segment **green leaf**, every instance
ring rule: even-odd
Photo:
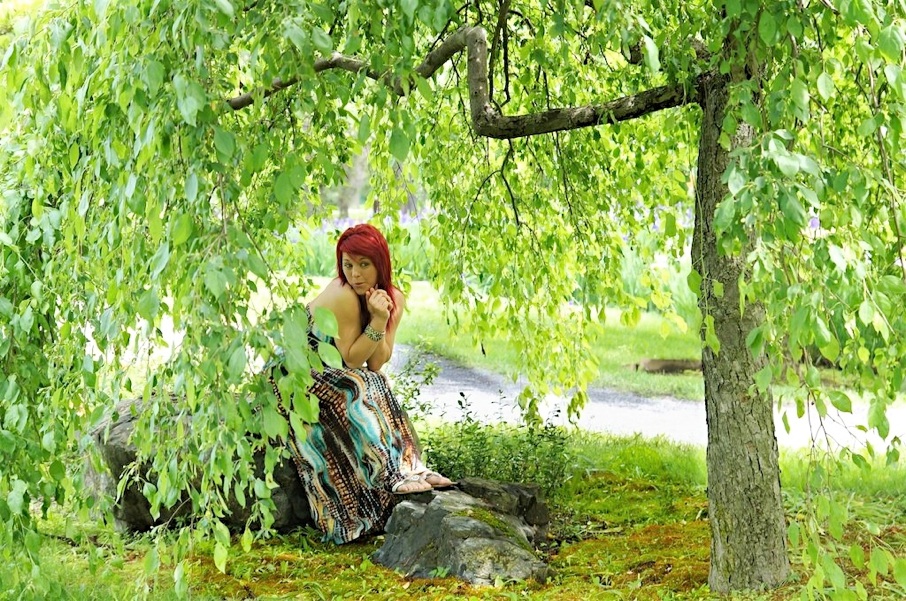
[[[889,434],[890,425],[886,413],[886,404],[882,401],[873,401],[870,405],[868,417],[868,426],[877,430],[882,439],[886,439]]]
[[[881,115],[877,115],[865,119],[860,125],[857,130],[858,136],[866,137],[874,134],[878,127],[881,119]]]
[[[701,296],[701,289],[702,277],[695,269],[691,269],[687,277],[687,283],[690,290],[697,296]]]
[[[174,246],[178,246],[186,242],[191,236],[193,228],[192,218],[187,214],[181,214],[172,222],[171,239]]]
[[[228,554],[228,549],[218,541],[215,545],[213,557],[215,566],[221,573],[225,573]]]
[[[245,553],[249,553],[254,539],[252,532],[248,527],[246,527],[240,540],[242,548]]]
[[[890,296],[898,296],[906,294],[906,283],[901,276],[886,275],[881,277],[878,282],[879,289]]]
[[[213,294],[215,298],[220,298],[226,289],[226,278],[221,271],[209,265],[205,272],[204,279],[204,283],[207,289]]]
[[[419,0],[401,0],[401,7],[404,14],[410,19],[412,19],[419,2]]]
[[[677,232],[676,219],[674,213],[667,213],[665,216],[665,223],[664,227],[665,235],[669,237],[675,236]]]
[[[780,208],[785,218],[797,226],[801,227],[805,225],[807,221],[807,215],[803,206],[796,197],[792,194],[787,193],[780,196]]]
[[[333,51],[334,45],[332,40],[329,34],[321,28],[316,26],[312,31],[312,40],[316,48],[317,49],[324,53],[329,53]]]
[[[887,575],[889,567],[888,557],[884,550],[878,547],[874,547],[872,550],[870,555],[869,566],[872,571],[883,576]]]
[[[865,325],[870,325],[874,317],[874,308],[871,302],[867,299],[864,299],[860,305],[858,312],[859,318],[861,322]]]
[[[160,246],[151,261],[151,278],[156,279],[166,266],[169,260],[169,244],[165,241]]]
[[[109,0],[94,0],[93,5],[94,10],[96,15],[99,20],[104,20],[109,3]]]
[[[755,374],[755,383],[759,390],[763,392],[767,391],[770,387],[772,379],[772,369],[770,365],[767,365]]]
[[[775,153],[772,157],[775,163],[783,174],[788,177],[792,177],[799,173],[800,167],[800,162],[796,157],[787,153]]]
[[[194,127],[196,124],[196,118],[198,113],[202,108],[206,101],[205,92],[198,83],[189,81],[181,74],[177,74],[174,78],[173,82],[177,95],[177,106],[182,117],[185,123]]]
[[[841,567],[836,563],[831,555],[825,554],[822,557],[822,565],[826,575],[832,586],[837,590],[844,590],[846,586],[846,577]]]
[[[796,106],[806,111],[809,109],[810,94],[809,93],[808,88],[804,82],[797,78],[792,81],[790,89],[792,100]]]
[[[892,63],[897,64],[902,63],[903,57],[904,37],[900,27],[895,24],[891,24],[881,30],[878,41],[878,47],[885,58]]]
[[[49,472],[51,476],[55,481],[60,482],[66,477],[66,470],[64,464],[58,460],[54,460],[51,464],[49,468]]]
[[[758,30],[759,36],[765,45],[770,46],[774,44],[777,36],[777,26],[775,17],[768,11],[763,11],[759,19]]]
[[[42,542],[42,537],[40,533],[33,531],[29,531],[25,536],[25,547],[34,557],[39,553]]]
[[[188,175],[185,184],[185,190],[186,198],[189,203],[194,203],[197,197],[199,185],[199,182],[196,174],[193,172]]]
[[[293,200],[295,190],[292,184],[290,175],[287,171],[283,171],[278,176],[275,182],[274,191],[277,200],[283,205],[289,205]]]
[[[318,354],[325,364],[336,369],[343,369],[343,360],[341,355],[335,346],[331,344],[321,341],[318,345]]]
[[[800,526],[795,521],[791,521],[788,527],[788,538],[793,549],[797,549],[799,547],[800,539]]]
[[[746,183],[745,175],[743,173],[739,168],[735,162],[728,167],[728,177],[727,182],[730,193],[735,196],[742,190]]]
[[[659,73],[661,66],[659,59],[659,51],[657,46],[654,41],[649,36],[645,35],[643,38],[643,54],[646,65],[652,73]]]
[[[726,197],[717,206],[715,214],[714,223],[715,229],[721,232],[729,229],[734,223],[737,217],[736,215],[738,203],[733,201],[733,197]]]
[[[826,101],[833,97],[837,91],[830,75],[824,70],[817,79],[817,84],[818,92],[822,99]]]
[[[763,326],[758,326],[760,327],[753,328],[746,337],[746,345],[754,356],[759,356],[763,352],[765,340],[764,337],[764,331]]]
[[[215,3],[219,11],[231,18],[234,16],[234,9],[232,3],[228,0],[214,0]]]
[[[893,565],[893,570],[892,570],[894,578],[900,587],[906,588],[906,558],[895,558]]]
[[[22,513],[24,505],[24,496],[27,489],[27,484],[23,481],[16,478],[13,482],[12,490],[8,493],[6,501],[10,511],[14,515],[18,515]]]
[[[852,544],[849,549],[849,557],[854,567],[858,570],[864,569],[865,561],[865,553],[861,544]]]
[[[312,393],[307,395],[297,395],[294,399],[293,405],[294,411],[294,415],[298,415],[300,419],[307,423],[316,423],[319,418],[319,399]],[[294,425],[294,430],[299,431],[299,427]]]
[[[160,560],[159,553],[156,547],[150,550],[145,556],[144,563],[143,561],[144,572],[146,576],[156,577],[160,568]]]
[[[884,72],[889,84],[891,88],[900,99],[901,100],[906,100],[906,78],[903,74],[903,69],[898,65],[893,65],[891,64],[884,67]]]
[[[815,339],[819,346],[827,346],[834,338],[829,329],[825,320],[820,316],[816,316],[814,321],[815,331],[814,329]]]
[[[214,140],[214,144],[219,157],[222,161],[228,161],[232,156],[235,149],[235,138],[232,133],[229,132],[218,127],[215,127]]]
[[[371,130],[370,117],[368,114],[365,114],[360,118],[358,131],[357,138],[360,143],[365,144],[368,140],[371,134]]]
[[[285,419],[274,407],[266,406],[261,409],[262,425],[264,431],[267,436],[272,439],[285,438],[288,433],[288,427]]]
[[[150,322],[152,322],[158,313],[160,302],[155,289],[149,289],[140,296],[137,306],[137,311],[140,316]]]
[[[313,317],[315,324],[320,332],[328,336],[335,338],[339,336],[338,322],[334,313],[325,307],[316,307],[313,313]]]
[[[399,162],[403,162],[408,154],[410,141],[406,135],[401,129],[394,127],[390,138],[389,147],[391,153]]]
[[[245,370],[247,363],[246,349],[240,345],[233,350],[228,361],[227,370],[229,375],[235,380],[240,380]]]
[[[819,347],[820,352],[826,359],[832,363],[836,361],[839,356],[840,348],[839,341],[835,338],[831,338],[831,340],[825,345]]]

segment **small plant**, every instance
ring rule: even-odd
[[[430,571],[430,578],[445,578],[449,575],[450,571],[449,567],[445,566],[439,566]]]
[[[570,478],[577,459],[572,450],[571,436],[564,428],[551,425],[533,426],[488,425],[480,422],[472,415],[467,398],[463,395],[459,402],[462,418],[455,423],[443,425],[427,432],[423,437],[428,456],[435,468],[453,478],[481,477],[500,481],[537,484],[546,495],[551,495]]]

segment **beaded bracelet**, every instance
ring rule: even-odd
[[[385,332],[374,329],[370,324],[366,326],[364,331],[364,335],[369,339],[375,342],[379,342],[385,338]]]

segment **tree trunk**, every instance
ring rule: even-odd
[[[728,164],[729,154],[718,142],[728,96],[728,77],[715,75],[702,79],[700,89],[703,117],[698,162],[698,184],[696,188],[696,218],[692,249],[694,269],[702,276],[700,306],[703,316],[712,316],[720,351],[716,353],[706,344],[703,350],[703,370],[708,431],[707,455],[709,515],[712,539],[709,584],[713,592],[725,593],[731,590],[773,588],[783,583],[789,574],[785,521],[780,488],[777,439],[775,435],[771,394],[758,391],[754,384],[754,375],[764,364],[764,357],[753,357],[745,342],[748,333],[763,320],[763,307],[748,302],[740,315],[738,280],[745,272],[745,251],[739,256],[724,256],[719,250],[713,227],[715,208],[728,191],[721,177]],[[748,145],[754,136],[751,128],[742,124],[733,139],[733,147]],[[723,295],[714,294],[717,281],[723,285]],[[703,320],[702,340],[706,332]]]

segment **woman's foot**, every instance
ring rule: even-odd
[[[391,493],[398,495],[404,495],[425,492],[432,490],[433,486],[419,474],[413,474],[395,483],[391,488]]]
[[[432,471],[422,472],[421,476],[427,484],[428,483],[433,489],[444,489],[453,487],[456,483],[439,473]]]

